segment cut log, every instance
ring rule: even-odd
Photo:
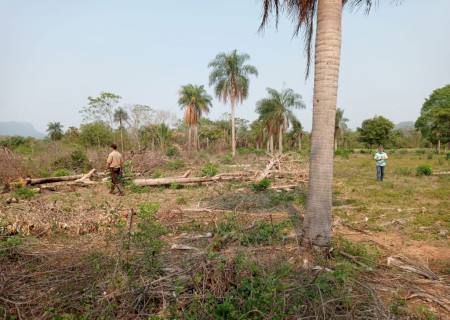
[[[26,181],[28,185],[34,185],[48,183],[66,181],[73,181],[79,179],[80,179],[85,175],[81,174],[78,174],[80,175],[63,176],[57,177],[33,178],[28,178]]]
[[[92,176],[96,171],[96,169],[94,169],[90,170],[87,174],[84,174],[81,178],[76,180],[76,182],[84,182],[90,179]]]
[[[176,184],[185,184],[200,183],[204,183],[218,181],[243,180],[248,179],[250,176],[236,175],[231,176],[227,175],[219,175],[211,177],[185,177],[187,178],[181,177],[162,178],[150,179],[137,179],[133,180],[133,183],[139,186],[156,186]]]

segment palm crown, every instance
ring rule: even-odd
[[[212,97],[208,95],[203,85],[200,86],[189,84],[182,87],[179,92],[179,97],[178,104],[183,108],[185,108],[185,116],[184,120],[187,125],[195,125],[198,123],[199,119],[203,113],[208,113],[210,108],[212,105]]]

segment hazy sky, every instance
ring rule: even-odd
[[[273,26],[261,34],[257,32],[260,20],[260,0],[69,0],[0,0],[0,121],[18,120],[31,122],[39,131],[44,131],[49,121],[60,121],[66,127],[79,124],[81,120],[79,110],[86,104],[88,96],[104,91],[110,91],[120,94],[126,104],[139,103],[181,114],[177,101],[177,93],[181,85],[189,83],[208,85],[208,63],[217,53],[236,49],[251,54],[251,62],[259,69],[260,77],[251,80],[249,98],[238,109],[238,116],[252,120],[256,118],[255,102],[264,96],[266,86],[275,88],[290,87],[303,95],[308,108],[297,113],[307,130],[311,127],[312,80],[304,81],[305,58],[301,39],[292,39],[292,25],[284,18],[277,32]],[[344,16],[341,74],[338,105],[343,108],[352,128],[358,127],[363,119],[382,114],[395,122],[417,119],[423,101],[433,89],[450,83],[450,0],[404,0],[401,6],[392,5],[389,0],[381,0],[381,5],[368,16],[361,12],[347,12]],[[210,117],[217,118],[230,109],[215,100]]]

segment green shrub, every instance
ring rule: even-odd
[[[267,190],[270,186],[271,185],[271,181],[269,179],[265,178],[257,182],[253,183],[252,183],[251,187],[253,191],[258,192]]]
[[[432,167],[429,165],[421,165],[416,168],[416,175],[419,176],[430,176],[432,173]]]
[[[89,161],[85,152],[81,149],[75,149],[75,150],[71,152],[68,156],[61,157],[53,162],[53,166],[57,168],[72,170],[77,171],[84,171],[89,169],[90,167]]]
[[[185,167],[185,163],[184,161],[180,159],[175,159],[177,160],[168,161],[166,164],[166,166],[170,169],[175,170],[180,169]]]
[[[71,174],[72,173],[68,170],[64,168],[60,168],[58,169],[53,172],[53,176],[59,177],[63,176],[67,176]]]
[[[231,154],[226,154],[221,160],[222,163],[225,164],[232,164],[233,162],[233,158]]]
[[[183,187],[183,185],[178,183],[174,183],[170,184],[170,189],[176,190],[184,188]]]
[[[14,190],[13,195],[17,198],[25,199],[29,199],[33,197],[35,194],[35,192],[31,189],[27,187],[23,186],[19,186]]]
[[[218,171],[218,167],[214,164],[209,162],[210,163],[206,163],[201,169],[201,174],[202,176],[206,176],[211,177],[217,175]]]
[[[178,154],[178,150],[173,146],[171,146],[167,149],[166,154],[169,157],[173,157],[177,155]]]
[[[17,249],[23,242],[23,238],[19,235],[8,236],[4,236],[0,234],[0,261],[4,259],[11,259],[18,254]]]
[[[450,160],[450,152],[448,152],[446,156],[446,160]]]

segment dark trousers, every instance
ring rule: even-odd
[[[119,191],[120,195],[124,193],[122,184],[121,179],[122,171],[121,173],[121,168],[110,168],[111,178],[112,185],[111,188],[110,192],[113,193],[113,191],[114,193],[116,186]]]
[[[382,166],[376,166],[376,170],[377,180],[379,181],[383,181],[384,177],[384,168],[386,167]]]

